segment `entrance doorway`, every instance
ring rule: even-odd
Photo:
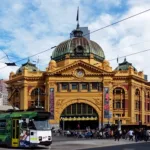
[[[64,130],[74,130],[79,129],[83,130],[87,128],[88,127],[92,128],[90,129],[94,129],[98,128],[99,123],[98,116],[98,115],[94,108],[87,104],[83,103],[76,103],[72,104],[65,108],[63,112],[60,117],[60,127]]]

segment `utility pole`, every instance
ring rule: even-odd
[[[38,97],[37,104],[39,108],[40,102],[40,88],[38,86],[38,92],[37,90]],[[35,62],[36,62],[38,71],[39,71],[39,55],[37,61],[32,61]]]
[[[39,86],[38,89],[38,106],[39,108],[39,103],[40,99],[39,94]]]

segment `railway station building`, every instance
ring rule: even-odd
[[[29,60],[18,69],[17,72],[11,72],[7,82],[10,101],[14,106],[25,110],[32,106],[43,106],[46,110],[51,112],[51,116],[50,123],[54,126],[63,125],[65,129],[75,129],[79,123],[81,129],[85,129],[88,125],[92,128],[101,127],[109,122],[111,124],[115,124],[119,121],[124,125],[135,125],[140,123],[150,125],[150,83],[144,78],[144,74],[142,71],[138,71],[126,58],[123,62],[118,64],[114,70],[105,58],[105,50],[102,49],[100,45],[95,42],[84,37],[80,29],[78,24],[77,27],[73,32],[73,37],[59,44],[53,51],[50,62],[46,69],[43,71],[38,70],[37,66]]]

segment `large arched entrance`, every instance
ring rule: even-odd
[[[87,104],[83,103],[75,103],[73,104],[72,104],[65,108],[62,113],[60,117],[60,127],[65,130],[70,129],[68,130],[81,129],[86,129],[86,127],[91,127],[89,128],[94,129],[98,128],[99,122],[98,118],[99,118],[97,113],[94,108]]]

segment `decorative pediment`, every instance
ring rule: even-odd
[[[87,63],[80,60],[81,61],[77,61],[73,63],[58,69],[52,72],[48,72],[45,74],[50,75],[54,75],[52,76],[57,75],[55,76],[59,75],[58,76],[60,75],[63,76],[75,76],[81,78],[84,76],[92,76],[107,75],[114,75],[114,73],[112,72],[108,72],[97,67]]]

